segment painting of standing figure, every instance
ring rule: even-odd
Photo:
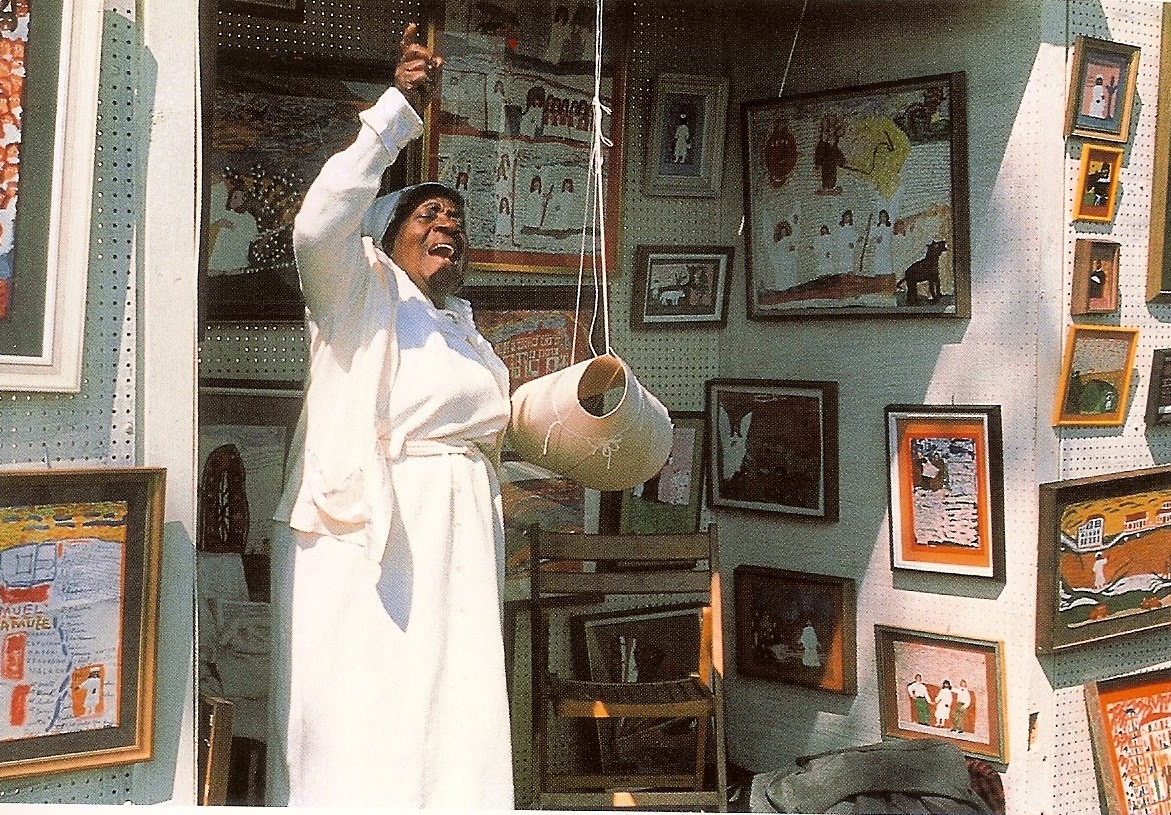
[[[967,316],[970,310],[965,76],[961,72],[944,75],[747,102],[743,106],[744,159],[749,317],[755,319],[818,316]]]
[[[1003,460],[999,406],[966,406],[892,405],[886,407],[892,567],[985,577],[1002,578],[1004,565],[1003,522]]]

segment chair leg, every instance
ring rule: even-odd
[[[695,781],[694,788],[698,791],[703,789],[706,766],[706,759],[707,737],[710,717],[706,716],[697,717],[696,738]]]

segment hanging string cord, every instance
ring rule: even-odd
[[[603,327],[604,353],[612,353],[610,338],[607,258],[605,228],[605,185],[603,171],[603,147],[613,147],[612,141],[603,135],[604,116],[611,114],[611,109],[601,102],[602,81],[603,0],[596,0],[595,14],[594,89],[592,104],[592,133],[586,184],[586,205],[583,221],[579,254],[579,267],[576,315],[579,320],[584,282],[588,232],[592,282],[595,288],[594,311],[590,324],[589,341],[591,352],[598,355],[593,343],[594,330],[600,317]],[[576,337],[572,349],[576,359]]]
[[[783,94],[792,60],[796,49],[799,33],[801,28],[808,4],[808,0],[804,0],[795,31],[783,73],[780,87],[778,93],[778,97]]]

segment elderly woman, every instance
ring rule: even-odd
[[[275,723],[286,726],[285,761],[289,804],[512,808],[511,750],[499,605],[503,563],[503,526],[495,459],[509,416],[508,371],[474,325],[469,304],[453,295],[464,279],[467,247],[462,196],[440,184],[428,183],[376,198],[382,172],[423,129],[415,106],[434,85],[442,60],[417,42],[413,23],[405,31],[394,86],[361,115],[361,130],[353,144],[329,159],[307,193],[295,224],[294,247],[306,305],[311,356],[305,405],[290,457],[289,478],[276,518],[288,524],[292,551],[287,683],[287,713],[277,701]]]

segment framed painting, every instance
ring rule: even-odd
[[[207,101],[213,113],[205,154],[205,219],[200,286],[204,320],[212,322],[253,321],[303,321],[304,309],[292,247],[293,220],[305,193],[327,159],[353,141],[359,129],[358,113],[373,104],[389,84],[373,67],[351,67],[340,63],[329,73],[298,69],[269,62],[239,59],[221,51],[218,56],[213,97]],[[408,184],[409,161],[404,156],[389,169],[383,183],[390,189]],[[393,77],[393,65],[385,68],[385,77]]]
[[[673,430],[673,443],[667,462],[659,473],[644,483],[620,493],[618,508],[619,517],[616,532],[648,534],[698,531],[703,497],[703,452],[705,448],[705,414],[701,411],[671,411]]]
[[[1122,148],[1105,145],[1085,144],[1082,148],[1079,172],[1079,179],[1073,206],[1073,220],[1078,221],[1107,223],[1113,220],[1116,206],[1119,176],[1124,152]]]
[[[1171,71],[1161,70],[1159,74],[1151,203],[1150,210],[1147,285],[1147,302],[1171,303],[1171,226],[1169,222],[1171,194]],[[1171,65],[1171,6],[1164,5],[1162,9],[1160,65]]]
[[[1158,758],[1166,751],[1166,735],[1171,714],[1171,669],[1165,668],[1111,679],[1087,682],[1083,687],[1092,745],[1104,811],[1112,815],[1140,815],[1156,809],[1167,797],[1167,780]]]
[[[1072,68],[1067,103],[1065,135],[1125,143],[1129,138],[1140,52],[1138,47],[1085,36],[1077,36],[1073,47]]]
[[[734,248],[718,246],[655,246],[641,245],[636,248],[632,308],[632,328],[723,326],[727,321],[728,283]]]
[[[103,16],[102,4],[78,0],[48,4],[17,0],[0,0],[0,84],[3,88],[0,123],[6,142],[0,169],[0,391],[78,392],[80,388],[89,256],[93,179]]]
[[[942,75],[747,102],[742,105],[749,319],[851,316],[922,316],[967,317],[970,313],[970,278],[966,89],[964,73]]]
[[[886,424],[892,568],[1004,579],[1004,562],[1003,453],[1000,406],[964,405],[888,405],[885,410]]]
[[[1171,349],[1154,349],[1152,356],[1151,372],[1148,384],[1148,394],[1146,420],[1148,426],[1164,424],[1171,424]]]
[[[1118,311],[1120,244],[1115,242],[1077,238],[1075,242],[1071,304],[1071,315],[1078,316],[1092,314],[1109,314]]]
[[[768,511],[826,521],[838,520],[838,446],[837,383],[777,380],[715,379],[706,383],[708,489],[711,506]]]
[[[855,581],[849,579],[742,564],[734,569],[736,624],[736,664],[739,675],[767,679],[848,695],[857,693]]]
[[[459,293],[473,304],[476,325],[509,369],[511,388],[591,357],[590,340],[594,313],[592,307],[577,307],[577,286],[531,286],[516,287],[467,286]],[[529,552],[524,530],[538,523],[542,529],[560,531],[586,531],[594,496],[579,483],[521,459],[506,441],[500,471],[506,535],[507,571],[514,574],[529,567]]]
[[[245,382],[226,380],[202,379],[199,391],[199,430],[198,453],[200,480],[200,508],[197,527],[197,549],[202,552],[235,552],[245,556],[253,555],[268,556],[270,552],[270,520],[274,514],[284,485],[286,460],[303,401],[303,390],[299,382]]]
[[[1073,324],[1068,332],[1053,417],[1053,426],[1118,426],[1124,423],[1130,395],[1130,384],[1138,340],[1138,328]]]
[[[0,597],[4,610],[0,632],[0,699],[4,699],[0,778],[28,776],[144,761],[152,758],[159,579],[164,505],[165,471],[159,468],[107,468],[17,470],[0,472]]]
[[[655,83],[643,174],[643,193],[649,196],[716,197],[721,187],[729,85],[729,79],[683,74],[665,73],[658,76]]]
[[[593,682],[654,682],[685,678],[698,670],[702,603],[654,607],[574,616],[570,618],[570,636],[578,672]],[[602,772],[627,772],[634,774],[673,772],[694,773],[696,736],[695,719],[647,719],[614,718],[596,720],[600,765]]]
[[[1040,484],[1039,493],[1039,546],[1036,615],[1036,646],[1038,653],[1048,653],[1083,644],[1171,624],[1171,465]]]
[[[494,4],[448,2],[436,38],[444,60],[439,98],[430,104],[426,121],[424,175],[460,190],[468,204],[469,261],[473,270],[576,274],[584,253],[587,268],[595,249],[582,238],[603,206],[606,218],[608,268],[617,270],[622,180],[618,148],[623,140],[624,80],[623,14],[612,8],[606,19],[616,24],[605,32],[600,93],[603,110],[600,179],[593,179],[592,159],[595,79],[595,8],[559,1],[542,5],[544,13],[529,13],[514,3]]]
[[[968,755],[1005,765],[1009,762],[1004,666],[1001,642],[875,625],[880,722],[883,737],[910,739],[928,738],[948,741]]]

